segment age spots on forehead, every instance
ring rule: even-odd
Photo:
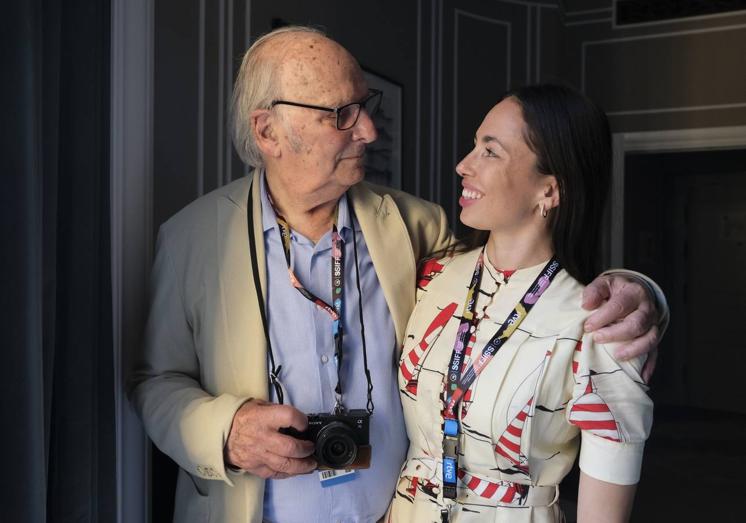
[[[288,99],[295,99],[319,105],[331,106],[340,104],[360,95],[356,92],[356,86],[360,83],[361,75],[357,62],[342,46],[331,40],[314,35],[287,35],[280,41],[275,42],[272,59],[278,64],[281,96]]]

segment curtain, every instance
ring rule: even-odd
[[[0,386],[2,425],[0,436],[5,468],[0,478],[0,522],[75,522],[116,520],[115,443],[109,224],[109,43],[110,9],[108,1],[94,0],[5,2],[0,17],[0,55],[2,59],[0,126],[2,153],[0,160],[0,214],[2,238],[0,308],[4,332]]]

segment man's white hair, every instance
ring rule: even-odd
[[[251,113],[257,109],[269,109],[271,104],[280,94],[277,79],[278,60],[268,59],[261,51],[266,45],[279,37],[292,33],[302,33],[326,36],[321,30],[306,26],[287,26],[275,30],[262,36],[254,42],[244,55],[234,86],[231,107],[232,135],[234,145],[240,158],[247,164],[255,168],[262,168],[264,164],[251,127]]]

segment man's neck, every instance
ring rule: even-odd
[[[289,225],[291,229],[316,243],[331,229],[336,217],[336,209],[340,198],[320,202],[312,196],[300,195],[267,178],[267,188],[276,212],[282,216]]]

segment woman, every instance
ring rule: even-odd
[[[388,517],[394,522],[478,522],[487,521],[536,522],[562,521],[557,486],[573,465],[581,438],[578,521],[612,522],[628,520],[641,463],[643,448],[652,420],[652,407],[640,374],[644,361],[616,362],[609,348],[595,343],[582,329],[587,313],[581,307],[582,284],[593,279],[604,202],[608,189],[611,165],[610,134],[605,114],[581,94],[563,86],[542,85],[520,88],[510,93],[488,113],[477,132],[474,149],[456,166],[463,186],[461,222],[489,235],[474,247],[426,264],[418,291],[418,301],[407,329],[398,375],[410,446]]]

